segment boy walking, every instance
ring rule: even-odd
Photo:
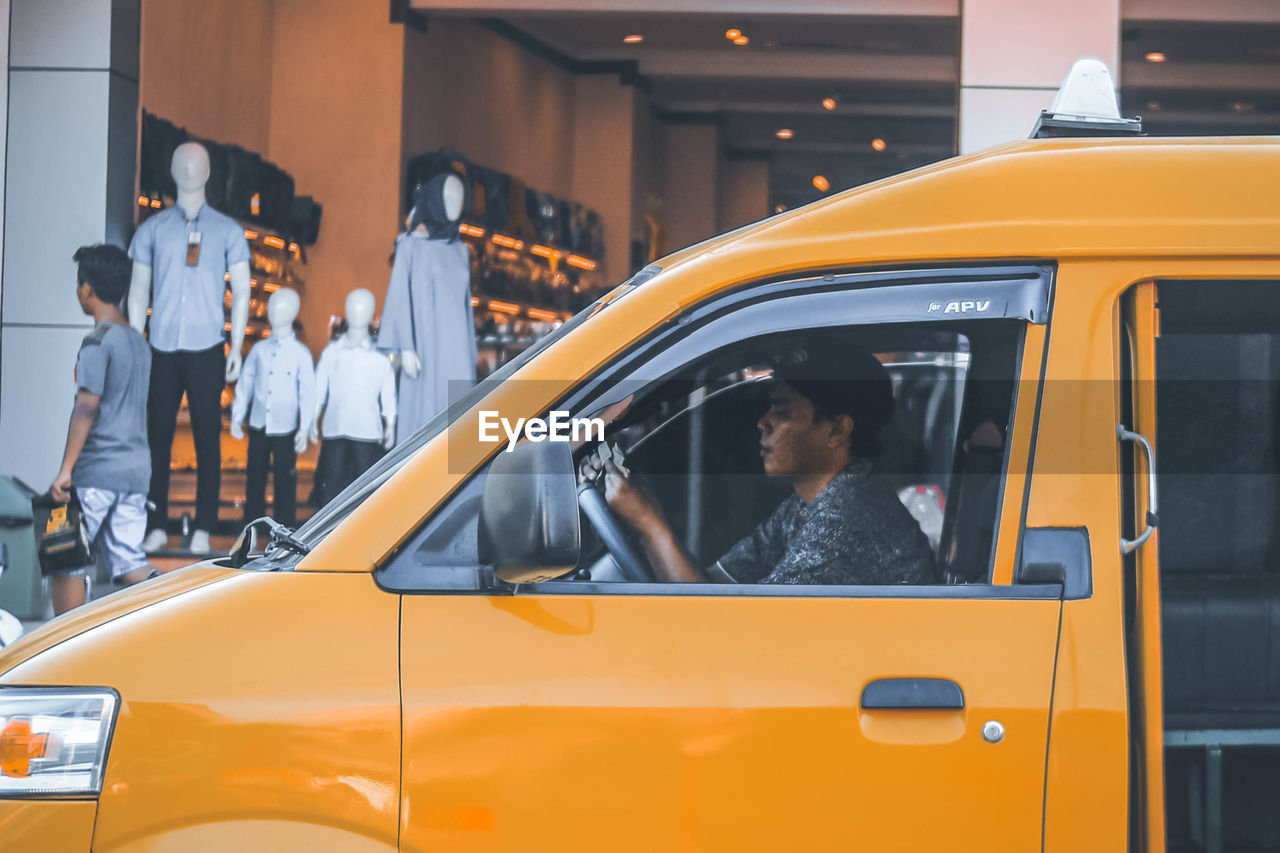
[[[150,479],[150,457],[145,426],[151,355],[149,346],[139,333],[130,327],[120,307],[130,285],[132,265],[126,253],[118,247],[102,244],[78,248],[72,259],[78,264],[77,296],[84,313],[93,316],[96,326],[83,340],[76,363],[77,393],[68,431],[61,469],[49,489],[54,500],[68,502],[74,489],[90,539],[107,564],[114,582],[129,584],[146,578],[153,570],[141,548],[147,524],[146,498]],[[51,588],[55,615],[85,602],[84,566],[52,577]]]

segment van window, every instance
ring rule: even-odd
[[[604,443],[619,448],[631,473],[659,502],[672,530],[699,566],[712,566],[776,512],[795,493],[789,478],[767,476],[761,459],[759,420],[767,409],[776,367],[799,354],[833,343],[873,353],[889,377],[894,402],[892,418],[879,433],[879,453],[869,460],[868,480],[895,502],[892,518],[906,519],[912,530],[897,528],[899,539],[882,544],[889,551],[923,543],[927,553],[928,576],[913,576],[914,583],[988,583],[1025,323],[1017,320],[988,320],[827,327],[760,336],[715,349],[654,380],[643,368],[600,388],[572,414],[590,416],[612,411]],[[484,474],[477,475],[437,513],[380,574],[380,584],[397,589],[478,590],[498,586],[476,547],[477,521]],[[584,514],[582,554],[577,570],[555,585],[558,590],[625,584],[624,576]],[[840,530],[852,537],[877,537],[886,525],[878,516],[844,518]],[[574,454],[581,467],[599,446],[588,442]],[[689,592],[688,585],[663,585],[672,593]]]
[[[1167,832],[1170,848],[1204,844],[1206,849],[1274,849],[1280,845],[1280,826],[1274,821],[1274,792],[1280,783],[1280,594],[1280,337],[1280,281],[1180,281],[1159,283],[1160,335],[1156,342],[1156,442],[1160,509],[1158,533],[1162,620]]]

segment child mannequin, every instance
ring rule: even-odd
[[[281,288],[269,298],[268,317],[271,327],[270,337],[255,344],[244,364],[232,407],[231,435],[242,439],[246,412],[249,416],[249,442],[246,484],[245,521],[251,521],[264,515],[267,467],[270,461],[274,474],[273,512],[277,520],[289,527],[296,525],[296,454],[306,449],[314,410],[315,377],[310,352],[294,335],[293,324],[300,306],[298,294],[290,288]]]
[[[317,473],[320,501],[326,503],[368,468],[395,439],[397,413],[394,375],[389,358],[373,347],[368,331],[375,309],[375,298],[369,290],[357,289],[349,294],[345,307],[348,328],[344,336],[326,346],[317,366],[317,388],[315,416],[312,427],[312,441],[324,440],[323,463]]]

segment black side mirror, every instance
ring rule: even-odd
[[[0,542],[0,574],[4,571],[7,566],[8,557],[7,544],[3,542]]]
[[[540,442],[522,441],[510,452],[500,452],[491,465],[482,496],[478,535],[480,553],[493,565],[497,577],[511,583],[534,583],[554,579],[572,570],[578,562],[580,550],[579,515],[571,446],[566,442]]]

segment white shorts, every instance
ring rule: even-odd
[[[146,495],[141,493],[124,493],[90,487],[76,487],[75,492],[80,504],[87,534],[95,552],[105,561],[113,579],[150,564],[141,546],[145,535],[147,522]]]

